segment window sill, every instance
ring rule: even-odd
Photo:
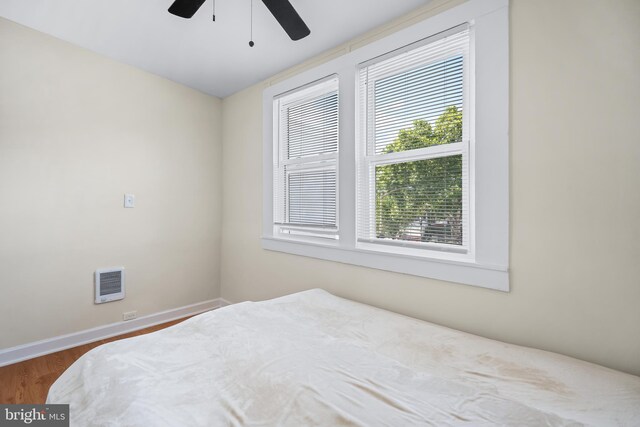
[[[338,242],[320,243],[289,239],[278,238],[265,236],[261,239],[263,249],[304,256],[389,271],[446,281],[476,286],[507,292],[509,291],[509,274],[507,267],[482,264],[473,260],[463,260],[430,258],[395,254],[371,249],[338,247]]]

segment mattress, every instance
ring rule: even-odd
[[[326,426],[495,425],[540,426],[609,425],[640,426],[640,378],[553,353],[503,343],[453,330],[337,297],[317,289],[262,302],[244,302],[202,314],[155,333],[117,341],[97,347],[80,358],[50,387],[48,403],[70,403],[71,426]]]

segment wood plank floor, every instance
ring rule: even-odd
[[[23,403],[34,404],[40,404],[45,402],[48,391],[53,382],[74,362],[85,353],[94,348],[105,343],[149,333],[177,324],[186,319],[184,318],[151,327],[76,347],[0,368],[0,404],[19,404]]]

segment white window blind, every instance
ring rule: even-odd
[[[338,141],[338,79],[334,77],[294,91],[277,98],[274,103],[274,116],[277,116],[277,151],[274,156],[274,231],[279,234],[311,236],[337,239],[337,163]]]
[[[470,218],[469,197],[469,143],[467,114],[469,30],[466,26],[453,29],[373,60],[361,65],[359,76],[361,142],[359,147],[358,172],[357,236],[359,242],[423,249],[463,252],[469,251]]]

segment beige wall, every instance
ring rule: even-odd
[[[10,22],[0,18],[0,349],[122,320],[123,311],[137,310],[139,316],[218,297],[221,205],[221,101]],[[122,301],[94,306],[93,275],[95,268],[124,265],[127,273],[127,298]],[[136,209],[123,209],[123,193],[132,192],[138,197]]]
[[[640,5],[637,1],[565,0],[561,2],[514,0],[511,11],[511,294],[262,250],[260,245],[262,130],[261,94],[265,84],[254,86],[221,101],[0,19],[0,349],[121,320],[122,311],[136,310],[143,315],[222,296],[233,301],[268,298],[319,286],[336,294],[481,335],[563,353],[640,375],[640,225],[640,194],[635,187],[640,180],[640,106],[640,29]],[[269,80],[273,82],[463,1],[434,0],[428,7]],[[128,293],[124,301],[94,306],[92,274],[96,268],[115,265],[127,267]],[[122,209],[122,197],[126,191],[137,194],[137,208]],[[221,207],[224,227],[220,249]]]
[[[640,182],[640,71],[640,2],[589,0],[538,1],[514,0],[511,5],[511,291],[506,293],[262,250],[260,245],[262,192],[261,171],[262,152],[261,97],[264,84],[255,86],[223,100],[223,189],[222,296],[233,301],[268,298],[315,287],[322,287],[336,294],[473,333],[510,342],[551,350],[640,375],[640,193],[636,187]],[[367,41],[367,37],[330,52],[310,63],[317,63]],[[370,36],[374,37],[406,25],[399,21]],[[412,15],[410,21],[430,15],[428,7]]]

